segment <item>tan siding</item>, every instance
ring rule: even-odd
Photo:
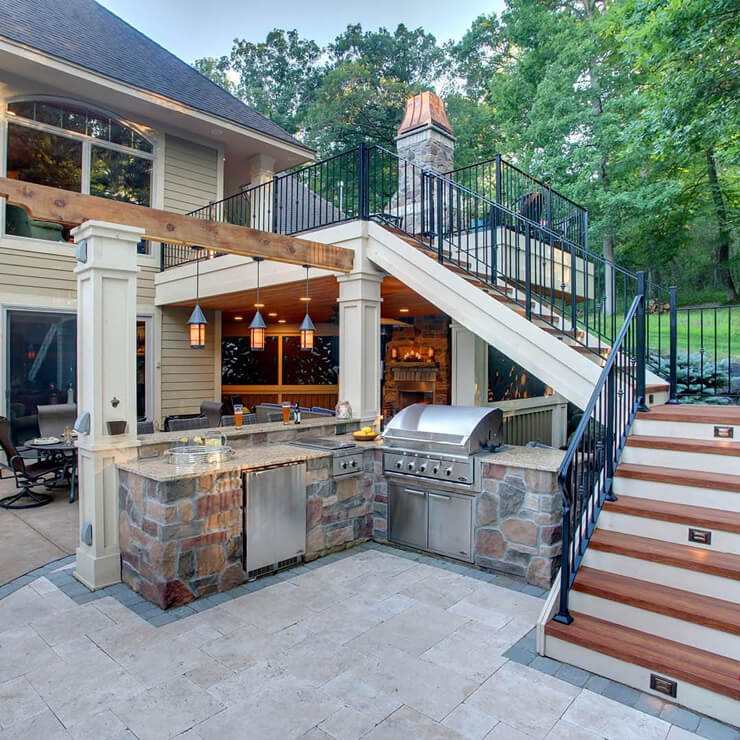
[[[218,198],[217,186],[218,176],[218,151],[167,134],[165,148],[164,179],[164,198],[163,209],[175,212],[187,212],[200,207]]]
[[[154,303],[155,290],[154,277],[160,271],[157,267],[146,265],[148,266],[141,266],[137,275],[137,303],[153,305]]]
[[[0,248],[0,291],[3,295],[14,294],[21,296],[30,293],[43,296],[47,296],[51,299],[72,301],[76,300],[76,278],[73,272],[75,261],[72,247],[70,247],[70,256],[65,256],[42,253],[38,251]]]
[[[171,414],[196,413],[199,409],[202,400],[216,400],[215,372],[217,357],[220,347],[215,347],[214,336],[214,317],[212,313],[205,312],[209,323],[206,333],[206,347],[201,350],[190,349],[188,341],[188,329],[186,324],[191,308],[162,308],[161,390],[161,413],[163,417]]]

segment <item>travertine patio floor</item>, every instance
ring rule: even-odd
[[[157,739],[178,736],[192,740],[200,738],[319,739],[433,739],[488,738],[492,740],[634,738],[681,740],[697,736],[665,721],[505,657],[504,653],[532,630],[543,600],[425,562],[389,548],[368,547],[291,572],[267,586],[157,628],[111,595],[79,605],[43,576],[0,599],[0,738]]]

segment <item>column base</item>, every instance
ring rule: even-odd
[[[120,554],[116,553],[96,557],[79,546],[76,551],[76,568],[73,575],[79,581],[88,588],[93,591],[121,582],[121,563]]]

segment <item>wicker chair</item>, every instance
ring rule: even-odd
[[[209,427],[209,419],[205,416],[197,416],[199,417],[183,418],[172,418],[169,422],[169,431],[187,431],[191,430],[204,429]]]
[[[24,455],[31,451],[15,447],[10,438],[10,425],[7,417],[0,417],[0,446],[6,455],[7,463],[6,468],[14,475],[18,493],[0,499],[0,507],[8,509],[24,509],[42,506],[52,501],[52,496],[45,493],[39,493],[32,490],[35,486],[49,486],[64,478],[68,472],[70,463],[60,459],[37,460]]]
[[[152,420],[142,420],[137,422],[137,435],[154,434],[154,426]]]
[[[257,417],[255,413],[242,414],[242,424],[244,425],[257,424]],[[221,427],[231,427],[235,426],[235,415],[225,415],[221,417]]]
[[[200,415],[208,418],[208,427],[218,427],[220,422],[223,410],[223,402],[207,401],[203,401],[200,406]]]

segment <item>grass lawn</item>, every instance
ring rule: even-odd
[[[703,345],[705,351],[705,361],[709,362],[713,361],[716,341],[717,359],[733,358],[740,361],[740,307],[721,307],[716,310],[679,309],[677,316],[677,337],[678,357],[698,352]],[[647,315],[647,336],[649,349],[667,355],[669,351],[669,313]]]

